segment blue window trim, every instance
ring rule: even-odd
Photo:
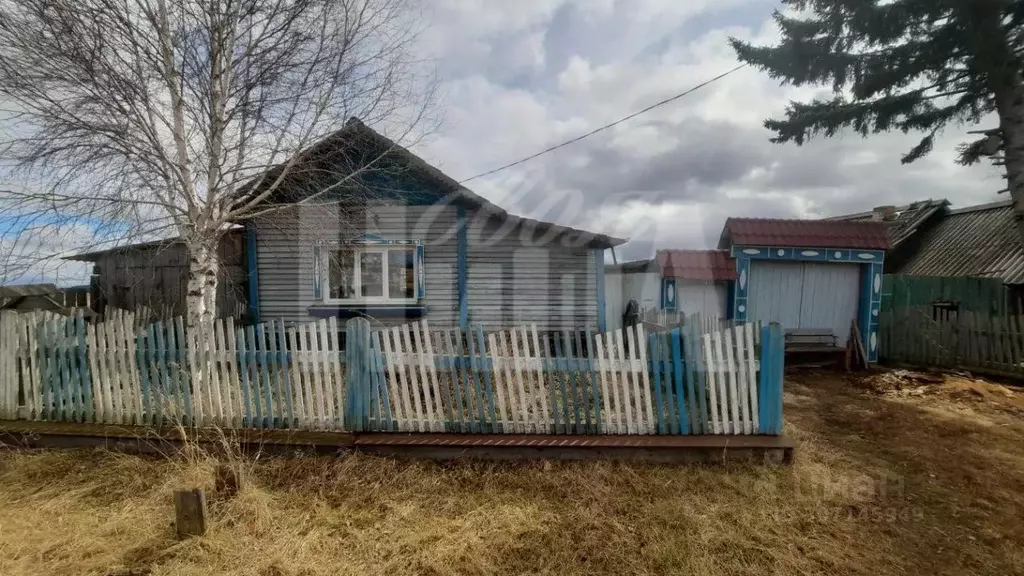
[[[880,309],[882,273],[885,251],[839,248],[805,247],[774,247],[737,245],[731,247],[731,255],[736,259],[737,279],[733,293],[732,310],[737,323],[747,322],[748,285],[751,262],[755,260],[836,263],[853,263],[861,266],[857,321],[861,336],[861,341],[870,363],[878,360],[878,320]]]
[[[468,328],[469,324],[468,279],[468,221],[465,206],[457,203],[457,281],[460,328]]]
[[[257,234],[255,224],[251,221],[245,221],[246,239],[246,249],[247,277],[249,304],[249,312],[252,323],[257,324],[260,322],[260,310],[258,282]]]

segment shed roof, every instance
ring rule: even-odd
[[[916,233],[932,216],[942,212],[949,205],[949,201],[944,199],[927,199],[900,206],[891,207],[893,216],[882,221],[886,228],[891,248],[897,247]],[[828,218],[825,220],[838,221],[875,221],[875,210]]]
[[[659,250],[656,254],[662,277],[669,278],[704,280],[731,280],[736,278],[736,271],[735,262],[726,250]]]
[[[1017,230],[1011,200],[952,210],[940,221],[923,234],[919,248],[898,271],[902,274],[932,276],[974,276],[998,278],[1009,284],[1024,284],[1024,244]]]
[[[726,221],[719,248],[727,248],[732,245],[806,247],[869,249],[888,249],[890,245],[885,226],[879,222],[813,220],[742,218],[730,218]]]

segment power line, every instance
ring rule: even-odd
[[[748,65],[743,63],[715,77],[705,81],[683,92],[667,98],[638,111],[572,139],[550,147],[532,155],[502,166],[473,176],[460,181],[461,184],[493,174],[526,162],[553,151],[577,142],[639,116],[652,110],[670,103],[726,77]]]

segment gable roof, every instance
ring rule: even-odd
[[[549,232],[565,237],[574,237],[578,242],[599,248],[605,248],[624,244],[626,240],[620,238],[511,214],[497,205],[478,195],[407,149],[367,126],[357,118],[353,117],[346,122],[345,126],[299,153],[305,166],[295,181],[287,186],[283,185],[266,200],[272,202],[297,202],[303,195],[290,192],[292,185],[301,190],[303,174],[314,173],[320,170],[336,172],[335,165],[339,162],[361,167],[373,162],[386,162],[388,166],[403,170],[433,185],[447,201],[471,206],[492,217],[518,225],[532,231]],[[284,168],[280,165],[270,169],[264,181],[274,178]],[[248,194],[250,189],[246,185],[239,194]]]
[[[728,248],[732,245],[868,249],[888,249],[890,245],[885,226],[879,222],[778,219],[740,218],[728,218],[724,227],[719,248]]]
[[[661,276],[665,278],[704,280],[732,280],[736,278],[735,260],[731,258],[727,250],[658,250],[656,258],[660,268]]]
[[[882,221],[886,228],[892,249],[896,248],[916,233],[922,225],[928,221],[931,217],[941,212],[950,204],[948,200],[942,199],[937,200],[928,199],[901,206],[892,207],[893,213],[891,217]],[[838,221],[874,221],[875,213],[874,210],[867,212],[831,217],[825,220]]]
[[[1011,201],[1002,201],[994,203],[952,210],[936,224],[923,233],[918,250],[908,258],[899,270],[899,274],[931,276],[974,276],[998,278],[1009,284],[1024,284],[1024,244],[1017,229]]]

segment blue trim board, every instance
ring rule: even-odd
[[[731,255],[738,260],[742,258],[758,260],[774,260],[824,262],[881,263],[884,259],[884,250],[867,250],[813,247],[776,247],[754,246],[738,246],[732,246]]]
[[[876,362],[878,357],[878,325],[881,295],[882,269],[882,264],[867,264],[862,266],[860,295],[858,317],[858,327],[861,333],[862,343],[868,357],[868,362]]]
[[[604,268],[604,249],[594,249],[593,254],[597,271],[597,284],[596,288],[597,308],[597,324],[599,332],[603,333],[607,330],[606,317],[605,271]]]
[[[255,225],[252,221],[245,222],[246,236],[246,254],[249,309],[251,321],[258,324],[260,322],[258,280],[257,239],[257,233]]]
[[[733,300],[732,309],[733,319],[739,323],[744,323],[747,321],[750,268],[750,259],[740,255],[736,260],[737,277],[733,291]]]
[[[460,328],[468,328],[469,323],[468,288],[468,221],[465,206],[457,203],[457,280]]]

